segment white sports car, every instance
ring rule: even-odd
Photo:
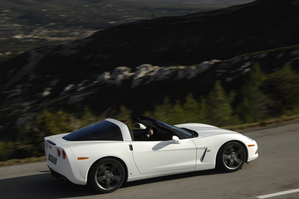
[[[133,125],[136,129],[132,130],[123,122],[113,119],[107,119],[83,128],[71,133],[55,135],[44,138],[45,150],[48,165],[53,176],[68,180],[75,184],[86,185],[87,183],[101,193],[106,193],[114,191],[120,187],[126,181],[132,181],[149,178],[180,173],[212,169],[216,168],[226,172],[230,172],[238,170],[242,168],[244,162],[250,162],[258,157],[258,147],[256,142],[250,138],[236,132],[222,129],[209,125],[197,123],[190,123],[175,125],[173,126],[149,117],[143,116],[134,118],[138,121]]]

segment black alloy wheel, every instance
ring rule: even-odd
[[[221,147],[217,155],[217,160],[216,164],[217,168],[225,172],[232,172],[241,169],[245,161],[246,155],[244,147],[239,143],[237,142],[230,142],[228,143],[227,143]]]
[[[123,166],[120,162],[115,159],[109,158],[105,159],[103,159],[94,164],[91,169],[88,176],[88,181],[91,186],[97,191],[101,193],[108,193],[112,192],[116,190],[123,184],[125,176],[125,172]]]

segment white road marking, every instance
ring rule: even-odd
[[[292,190],[279,192],[265,195],[258,196],[255,198],[260,199],[264,199],[278,196],[283,195],[291,194],[294,193],[299,192],[299,189],[294,189]]]

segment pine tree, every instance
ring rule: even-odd
[[[243,98],[242,102],[238,105],[237,109],[237,113],[241,119],[245,122],[256,122],[265,119],[267,116],[266,104],[267,104],[269,100],[268,99],[263,93],[261,90],[261,85],[265,80],[267,78],[266,76],[261,70],[258,64],[255,64],[249,75],[249,77],[242,89],[241,92],[242,98]]]
[[[188,123],[195,122],[200,122],[201,117],[200,116],[200,106],[198,102],[194,99],[192,93],[189,93],[186,98],[186,101],[184,105],[183,104],[184,112],[184,122]]]
[[[287,111],[294,110],[299,108],[299,75],[293,70],[292,70],[291,66],[287,66],[282,69],[269,75],[268,79],[262,84],[262,90],[272,101],[269,106],[272,116],[279,116],[283,115]]]
[[[209,123],[217,126],[222,126],[229,125],[231,120],[232,113],[232,109],[230,103],[230,99],[229,99],[221,85],[220,81],[216,81],[214,88],[209,94],[207,98],[207,119]]]
[[[209,124],[210,122],[207,117],[208,117],[208,108],[207,101],[205,97],[201,97],[200,100],[199,107],[198,120],[200,123],[204,123]]]
[[[185,123],[185,111],[184,109],[181,105],[180,101],[178,100],[177,100],[174,106],[170,109],[169,114],[169,119],[168,123],[172,124],[175,125],[173,124],[178,124]]]
[[[170,102],[169,103],[169,98],[166,96],[162,105],[157,105],[155,106],[155,110],[152,111],[148,111],[143,114],[165,122],[169,122],[170,111],[172,108],[172,106]]]

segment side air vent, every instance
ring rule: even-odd
[[[201,158],[200,159],[201,162],[203,162],[203,160],[206,154],[207,150],[207,148],[206,148]]]

